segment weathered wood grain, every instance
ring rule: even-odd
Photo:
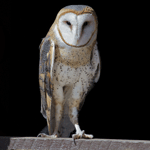
[[[150,150],[150,141],[138,140],[131,140],[103,139],[76,139],[76,146],[74,143],[72,138],[56,138],[56,139],[37,137],[0,137],[0,150],[2,150],[9,149],[7,150],[16,149],[27,149],[46,150]]]

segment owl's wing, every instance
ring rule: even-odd
[[[52,78],[52,71],[54,63],[55,51],[55,47],[54,42],[50,40],[50,36],[48,36],[43,39],[39,47],[40,49],[40,55],[39,72],[39,81],[41,96],[41,112],[44,118],[46,118],[46,112],[47,108],[50,109],[51,109],[52,91],[52,86],[51,82]]]
[[[93,50],[92,51],[90,62],[92,66],[92,71],[91,73],[93,74],[93,78],[92,82],[88,88],[87,87],[87,91],[84,92],[82,98],[82,100],[79,107],[79,109],[80,111],[84,103],[85,99],[86,96],[88,92],[92,89],[94,85],[93,82],[96,83],[98,82],[100,75],[100,67],[101,63],[100,58],[100,54],[98,49],[97,42],[94,46]]]
[[[100,75],[100,68],[101,66],[100,55],[97,45],[97,41],[93,49],[91,57],[91,62],[93,70],[92,71],[94,78],[94,82],[97,83],[99,79]]]

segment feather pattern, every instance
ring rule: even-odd
[[[52,57],[54,61],[54,55],[52,56],[50,56],[51,45],[50,42],[50,38],[49,36],[45,38],[44,38],[41,43],[40,46],[40,56],[39,73],[39,82],[41,94],[41,112],[45,119],[46,117],[46,110],[48,109],[47,106],[47,94],[52,100],[52,89],[50,73],[51,67],[52,66],[51,63],[52,63],[51,59]]]
[[[100,71],[101,67],[100,69],[101,65],[100,60],[100,55],[97,45],[97,41],[93,49],[92,53],[91,57],[92,55],[91,62],[91,63],[93,70],[94,82],[97,83],[100,77]]]
[[[96,41],[97,35],[97,31],[98,23],[96,15],[94,11],[91,7],[84,5],[72,5],[64,8],[59,12],[54,22],[46,36],[42,41],[40,45],[40,53],[39,76],[39,80],[41,95],[41,112],[45,119],[47,119],[47,127],[50,136],[69,137],[70,134],[74,129],[78,123],[78,113],[82,107],[86,96],[88,92],[92,89],[94,83],[98,82],[100,75],[100,57]],[[94,136],[85,135],[91,138]],[[82,26],[87,22],[87,26]],[[78,135],[78,129],[75,134]],[[66,23],[69,22],[69,24]]]

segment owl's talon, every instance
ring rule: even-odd
[[[53,138],[57,138],[58,137],[57,134],[49,135],[48,135],[44,133],[40,133],[40,135],[39,133],[37,137],[42,137]]]
[[[44,133],[41,133],[36,136],[38,137],[47,137],[48,135]]]
[[[73,140],[78,139],[85,138],[92,139],[93,137],[93,135],[87,134],[86,135],[84,130],[80,132],[72,135]]]
[[[90,134],[83,134],[83,138],[92,139],[94,136]]]

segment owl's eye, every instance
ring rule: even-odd
[[[67,25],[71,26],[70,25],[72,24],[68,21],[66,21]]]
[[[84,21],[83,27],[87,26],[88,24],[87,20],[85,23]]]

